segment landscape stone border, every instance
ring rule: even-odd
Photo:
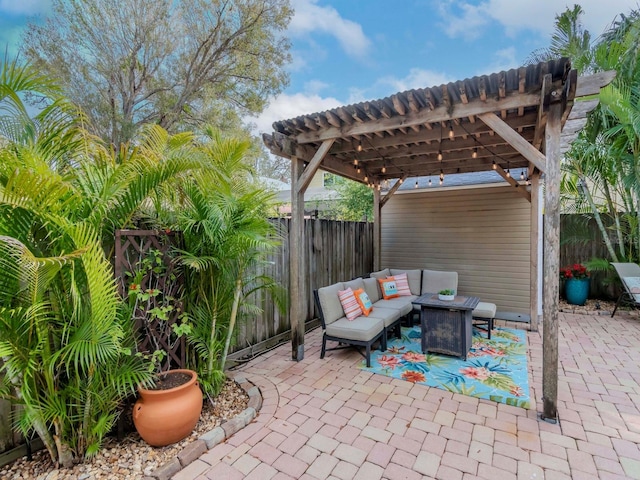
[[[184,447],[175,458],[162,465],[148,475],[144,476],[142,480],[167,480],[191,463],[199,458],[203,454],[236,433],[247,425],[255,418],[262,407],[263,399],[259,388],[252,383],[241,373],[234,376],[228,375],[226,376],[236,382],[245,392],[249,396],[248,407],[237,415],[211,430],[203,434],[195,441]]]

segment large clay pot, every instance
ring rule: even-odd
[[[165,372],[159,375],[171,375],[175,373],[183,373],[192,376],[188,382],[176,387],[165,390],[151,390],[138,387],[140,397],[133,407],[133,420],[136,428],[141,437],[149,444],[153,446],[165,446],[182,440],[192,432],[200,416],[202,408],[203,399],[195,371],[183,369],[178,369]]]

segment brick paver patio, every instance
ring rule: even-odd
[[[290,345],[284,345],[255,359],[235,372],[259,386],[265,403],[254,421],[227,440],[208,451],[172,478],[176,480],[267,479],[449,479],[551,480],[570,479],[640,479],[640,319],[637,313],[619,312],[615,318],[560,313],[558,425],[541,421],[542,343],[540,332],[528,332],[530,384],[534,409],[525,410],[376,375],[355,368],[362,357],[352,350],[328,352],[324,360],[319,360],[320,329],[305,335],[305,359],[297,364],[290,359]]]

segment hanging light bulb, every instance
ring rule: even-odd
[[[361,171],[360,167],[357,167],[357,173],[360,174],[361,172]]]
[[[383,167],[382,167],[381,171],[383,174],[386,173],[386,163],[383,163]]]
[[[428,181],[428,186],[431,187],[432,185],[432,181],[430,177]]]
[[[381,187],[380,183],[378,183],[377,186],[376,185],[378,191],[380,191]]]
[[[524,175],[524,171],[521,171],[520,176],[520,180],[524,180],[525,179]]]
[[[439,185],[442,186],[443,184],[443,179],[440,179],[439,181]]]
[[[437,157],[438,161],[442,161],[443,159],[443,155],[441,150],[439,150],[438,153]]]
[[[442,169],[440,172],[440,177],[439,177],[441,181],[444,180],[444,173]]]
[[[449,138],[453,140],[454,136],[454,132],[452,124],[451,120],[449,123],[449,134],[448,132]]]
[[[507,168],[506,173],[506,177],[510,178],[508,177],[512,176],[510,174],[509,168]]]
[[[365,173],[364,180],[366,182],[368,182],[368,177]]]
[[[416,180],[414,188],[416,188],[417,190],[418,186],[418,181]]]
[[[477,158],[478,153],[477,148],[474,148],[472,154],[472,158],[475,159]]]
[[[357,151],[360,152],[361,152],[363,148],[362,149],[362,145],[360,141],[357,146]]]
[[[402,184],[404,180],[402,179],[404,178],[400,178],[399,181],[400,184]]]
[[[497,169],[497,166],[495,160],[493,160],[492,163],[492,169],[495,170]]]
[[[359,162],[357,158],[355,158],[353,162],[354,166],[358,166]]]

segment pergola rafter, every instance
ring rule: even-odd
[[[568,59],[560,59],[464,80],[435,87],[400,92],[386,98],[336,108],[273,123],[274,133],[263,136],[264,143],[273,154],[292,160],[292,232],[290,238],[290,310],[293,360],[304,358],[304,328],[301,284],[306,273],[302,261],[303,236],[304,192],[318,168],[374,187],[374,269],[380,269],[381,227],[381,210],[404,180],[411,177],[494,170],[531,202],[531,326],[536,330],[538,318],[538,216],[541,209],[540,174],[545,172],[546,194],[544,200],[545,222],[543,275],[544,367],[543,375],[544,417],[555,419],[557,396],[557,329],[559,241],[559,169],[563,126],[569,121],[575,98],[598,94],[600,88],[612,80],[615,72],[604,72],[579,80]],[[531,187],[508,174],[513,169],[528,171]],[[391,181],[392,187],[383,195],[381,187],[385,181]],[[578,108],[579,117],[584,117],[589,108]],[[574,135],[580,128],[569,127]]]

